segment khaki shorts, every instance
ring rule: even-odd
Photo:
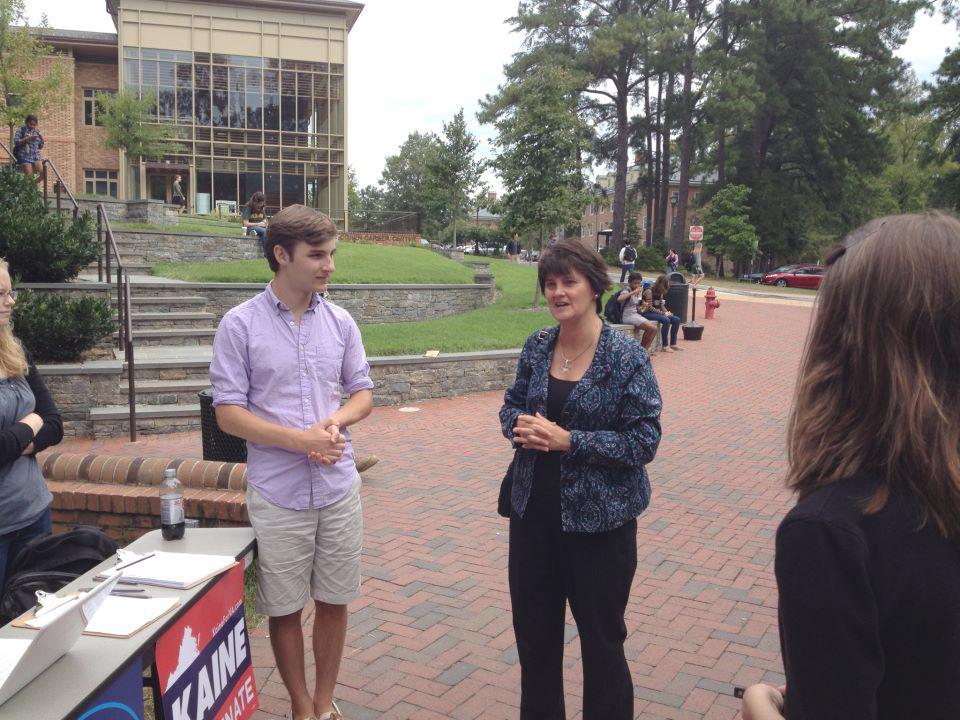
[[[292,510],[273,505],[249,485],[247,491],[247,509],[258,543],[258,582],[255,605],[258,612],[273,617],[288,615],[303,609],[311,595],[314,600],[335,605],[345,605],[359,597],[363,528],[359,473],[353,485],[343,498],[332,505],[316,510]]]

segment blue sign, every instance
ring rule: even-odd
[[[144,710],[141,659],[137,657],[114,681],[101,695],[87,705],[75,716],[75,720],[144,720]]]

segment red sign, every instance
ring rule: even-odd
[[[259,707],[243,608],[243,566],[238,564],[230,570],[158,640],[156,648],[156,665],[163,702],[164,717],[170,720],[248,720]]]
[[[689,235],[690,240],[696,242],[702,240],[704,235],[703,228],[702,226],[690,226]]]

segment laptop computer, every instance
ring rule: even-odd
[[[0,706],[72,648],[97,610],[121,577],[119,573],[105,580],[88,592],[66,601],[36,617],[41,620],[45,614],[48,619],[33,638],[0,638]]]

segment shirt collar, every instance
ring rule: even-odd
[[[286,304],[281,301],[273,290],[272,281],[267,283],[265,291],[272,307],[276,309],[278,313],[287,312],[291,312],[291,310]],[[313,293],[308,307],[306,311],[315,311],[322,297],[319,293]]]

